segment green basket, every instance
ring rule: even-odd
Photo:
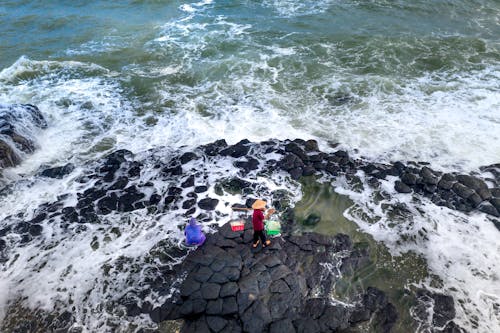
[[[266,220],[265,223],[265,229],[267,234],[272,236],[273,235],[277,235],[281,233],[281,226],[279,221],[273,220]]]

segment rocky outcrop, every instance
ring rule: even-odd
[[[156,322],[183,318],[186,322],[181,332],[336,332],[372,320],[375,332],[390,332],[398,317],[395,307],[389,302],[383,292],[375,288],[369,288],[351,305],[332,302],[329,296],[334,284],[341,274],[363,265],[369,261],[367,252],[360,253],[353,249],[351,241],[347,235],[327,236],[314,233],[272,239],[272,245],[267,248],[251,248],[252,233],[249,220],[243,232],[232,232],[228,224],[221,227],[216,233],[209,235],[205,244],[189,254],[180,268],[175,269],[179,277],[186,276],[178,293],[161,306],[153,309],[149,315]],[[336,267],[333,271],[327,267]],[[353,268],[353,257],[356,263]]]
[[[24,154],[31,153],[35,150],[36,145],[32,136],[36,129],[46,128],[47,124],[43,116],[40,111],[36,106],[28,104],[24,104],[4,105],[0,104],[0,168],[15,166],[20,163]]]

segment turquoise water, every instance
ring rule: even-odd
[[[42,164],[51,166],[71,162],[78,166],[115,149],[125,148],[137,153],[154,147],[190,148],[224,137],[230,144],[245,138],[258,142],[270,138],[315,138],[326,151],[333,142],[353,155],[376,161],[401,160],[429,161],[434,169],[474,172],[480,166],[500,162],[500,4],[499,0],[449,1],[393,1],[285,0],[239,1],[203,0],[198,2],[149,0],[135,1],[30,1],[0,0],[0,103],[36,103],[49,122],[48,129],[33,134],[40,147],[19,166],[8,171],[10,179],[20,180],[0,202],[0,222],[8,214],[32,212],[39,204],[79,187],[66,178],[47,184],[33,176]],[[342,213],[377,242],[383,242],[392,256],[410,250],[426,261],[429,271],[443,279],[443,292],[452,294],[456,300],[458,323],[472,331],[491,332],[500,328],[498,276],[498,232],[483,215],[467,216],[456,212],[444,211],[426,202],[408,202],[408,197],[395,195],[384,202],[367,188],[359,193],[340,180],[333,186],[371,216],[372,225],[352,211]],[[49,307],[59,294],[50,287],[61,278],[66,286],[80,285],[84,268],[69,277],[58,277],[50,271],[39,271],[30,276],[43,282],[45,290],[26,295],[29,305]],[[26,280],[21,272],[0,271],[0,318],[8,284],[13,284],[12,293],[30,293],[15,283]],[[406,202],[413,212],[410,218],[395,222],[386,215],[384,204]],[[89,250],[85,241],[70,237],[60,241],[66,248]],[[409,245],[401,241],[408,235],[417,235],[420,227],[429,230],[428,238]],[[97,327],[103,319],[98,312],[80,323],[86,327]],[[76,304],[77,309],[95,306],[108,295],[96,295],[91,305]],[[17,266],[28,266],[29,253],[21,251]],[[137,253],[146,254],[154,244],[138,244]],[[382,185],[387,192],[394,191],[389,180]],[[114,258],[102,253],[102,263]],[[124,233],[124,238],[136,239],[137,235]],[[140,221],[155,222],[147,214]]]
[[[72,106],[71,114],[80,120],[67,131],[102,127],[103,104],[121,108],[120,112],[110,111],[107,137],[100,131],[91,131],[96,140],[85,140],[85,146],[98,144],[102,139],[121,141],[118,133],[129,132],[138,151],[151,146],[155,136],[167,132],[167,141],[173,145],[197,144],[219,138],[221,133],[230,140],[302,136],[343,143],[347,149],[359,149],[361,154],[374,158],[433,160],[438,166],[468,169],[494,162],[500,153],[499,96],[498,92],[500,33],[498,18],[500,7],[497,1],[420,1],[408,3],[403,1],[206,1],[192,3],[179,1],[95,1],[89,4],[79,1],[4,1],[0,6],[0,28],[2,32],[0,47],[0,101],[37,102],[59,119]],[[80,150],[79,144],[86,136],[82,133],[71,140],[71,150]],[[125,128],[113,123],[118,115],[129,125]],[[49,159],[61,156],[58,150]]]

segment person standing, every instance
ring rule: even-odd
[[[257,247],[260,241],[262,241],[262,246],[263,248],[271,244],[270,240],[266,240],[266,236],[264,232],[264,220],[270,218],[268,217],[276,211],[273,209],[269,209],[266,215],[264,215],[266,205],[266,201],[258,199],[252,204],[253,214],[252,219],[252,223],[254,231],[253,238],[253,248]]]

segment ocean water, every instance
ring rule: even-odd
[[[224,137],[230,144],[246,138],[256,142],[270,138],[315,138],[325,150],[334,142],[354,155],[375,161],[413,160],[430,162],[434,169],[471,172],[486,164],[500,163],[500,4],[497,0],[449,1],[271,0],[253,1],[203,0],[198,2],[149,0],[89,1],[42,1],[0,0],[0,103],[29,103],[37,105],[49,121],[48,129],[34,133],[40,148],[19,166],[5,172],[15,189],[0,199],[0,220],[15,212],[30,213],[40,204],[62,193],[80,190],[74,183],[78,170],[69,178],[49,182],[33,177],[41,165],[58,165],[69,162],[79,166],[115,149],[125,148],[137,153],[164,146],[185,150]],[[459,324],[470,331],[485,332],[500,331],[500,264],[499,232],[483,214],[466,215],[440,208],[424,201],[418,204],[407,202],[413,209],[413,220],[394,229],[373,193],[352,191],[341,179],[335,185],[337,191],[350,197],[365,214],[381,217],[376,224],[366,222],[357,211],[346,211],[345,215],[358,223],[360,229],[386,245],[394,255],[411,250],[426,258],[430,269],[443,280],[442,290],[455,296]],[[68,261],[53,253],[50,266],[37,272],[23,273],[31,252],[38,248],[21,249],[16,264],[0,271],[0,307],[16,294],[25,296],[31,306],[49,309],[61,301],[53,282],[61,279],[69,287],[90,279],[93,267],[82,259],[74,273],[62,275]],[[159,240],[156,236],[140,234],[141,226],[134,226],[114,246],[119,249],[121,242],[136,240],[133,250],[144,254]],[[416,233],[421,226],[431,226],[428,239],[401,246],[400,239],[404,233]],[[88,242],[80,237],[61,237],[62,248],[73,248],[77,257]],[[97,313],[80,322],[91,330],[102,320]],[[99,263],[114,259],[112,247],[100,253]],[[44,288],[28,288],[28,281],[40,281]],[[390,179],[382,184],[389,193],[394,191]],[[407,197],[394,194],[395,201],[409,202]],[[286,186],[279,179],[274,186]],[[295,188],[298,201],[301,192]]]

